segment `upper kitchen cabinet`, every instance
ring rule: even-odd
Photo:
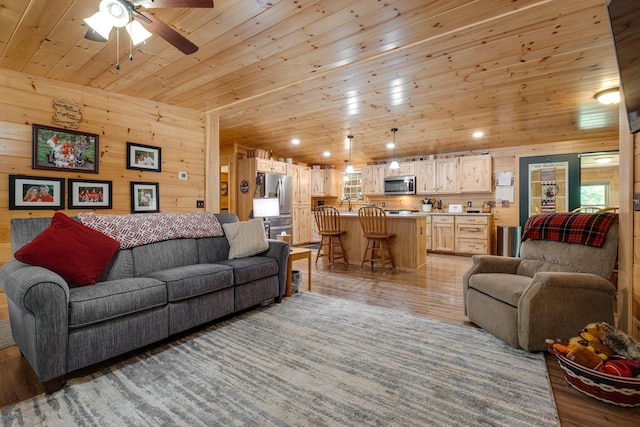
[[[458,174],[459,167],[458,158],[445,158],[443,159],[429,160],[416,162],[416,194],[452,194],[459,193]]]
[[[459,170],[460,192],[465,193],[490,193],[492,190],[492,160],[491,155],[479,155],[475,156],[459,157]]]
[[[283,162],[276,161],[267,159],[255,158],[256,164],[256,168],[258,172],[273,173],[277,174],[286,175],[287,173],[287,164]]]
[[[311,197],[340,197],[342,193],[341,187],[342,173],[335,169],[311,169]]]
[[[293,201],[294,205],[311,205],[311,171],[307,166],[293,165],[289,164],[287,170],[287,174],[293,178]]]
[[[389,165],[372,165],[362,166],[362,193],[365,195],[384,195],[384,181],[386,170]]]
[[[395,176],[393,175],[402,176],[412,176],[416,175],[416,171],[415,164],[417,162],[400,162],[400,168],[396,171],[392,171],[388,165],[384,165],[383,169],[385,170],[385,176]]]

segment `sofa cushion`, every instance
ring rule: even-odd
[[[251,256],[265,251],[270,247],[266,239],[263,220],[257,219],[253,220],[223,224],[223,228],[230,247],[228,258],[233,259]]]
[[[531,278],[526,276],[522,276],[515,274],[493,273],[481,273],[473,275],[469,279],[469,287],[478,291],[495,299],[510,305],[514,307],[518,307],[518,302],[523,292],[531,283]]]
[[[217,264],[195,264],[193,265],[174,268],[151,273],[147,276],[166,282],[168,301],[173,302],[217,291],[234,285],[233,278],[233,273],[231,267]]]
[[[132,278],[105,282],[99,282],[95,286],[70,288],[69,293],[69,329],[77,328],[128,315],[133,313],[140,312],[167,304],[167,296],[165,284],[157,279],[149,278]]]
[[[254,257],[249,257],[219,261],[219,264],[225,265],[233,268],[234,282],[235,285],[239,285],[275,275],[277,275],[279,271],[277,260],[275,258],[267,257],[258,256]]]
[[[87,227],[57,211],[53,216],[50,226],[15,253],[15,258],[21,262],[46,268],[55,272],[67,281],[77,285],[84,285],[95,284],[112,257],[119,248],[119,243],[111,238]]]
[[[196,243],[196,239],[186,239],[186,238],[153,243],[142,246],[135,247],[131,249],[135,268],[135,277],[146,276],[150,273],[173,268],[186,266],[198,263],[198,256]]]
[[[224,237],[216,237],[197,239],[199,263],[205,264],[208,263],[216,263],[221,260],[228,260],[229,246],[227,239]]]

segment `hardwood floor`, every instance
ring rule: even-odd
[[[471,264],[471,258],[431,254],[428,257],[427,268],[418,271],[398,270],[382,275],[379,270],[373,272],[366,268],[361,272],[356,266],[345,266],[338,263],[333,268],[322,258],[312,266],[312,292],[325,295],[353,300],[372,305],[398,309],[419,315],[475,328],[463,315],[461,282],[463,274]],[[588,397],[571,388],[564,379],[560,368],[555,358],[547,354],[546,361],[562,427],[583,426],[636,426],[640,424],[640,408],[625,408],[603,403]],[[43,392],[42,388],[15,346],[0,351],[0,407],[10,405]],[[307,260],[293,262],[293,268],[303,271],[303,283],[300,290],[307,291],[306,272]],[[0,319],[7,318],[6,296],[0,292]]]

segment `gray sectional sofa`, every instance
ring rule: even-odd
[[[289,247],[284,241],[268,240],[269,250],[254,256],[228,260],[229,246],[226,237],[185,238],[163,241],[117,251],[94,286],[73,286],[53,271],[13,260],[5,264],[0,271],[0,284],[7,296],[13,336],[22,353],[49,393],[61,388],[66,374],[153,343],[185,330],[258,305],[270,300],[280,302],[284,295]],[[51,218],[12,219],[11,238],[13,254],[51,224]],[[221,224],[239,221],[235,214],[215,214]]]

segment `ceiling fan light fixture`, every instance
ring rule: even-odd
[[[131,16],[129,8],[119,0],[101,0],[99,7],[99,11],[103,14],[106,19],[108,19],[111,24],[116,27],[125,27],[131,20]]]
[[[95,14],[89,17],[84,19],[85,22],[90,28],[85,37],[91,40],[98,41],[108,41],[110,33],[114,26],[109,22],[108,18],[103,15],[102,12],[96,12]],[[91,34],[90,31],[99,35],[102,39],[98,38],[95,34]]]
[[[619,88],[615,87],[601,91],[595,94],[594,97],[597,101],[605,105],[616,104],[620,102],[620,92]]]
[[[125,26],[127,32],[128,32],[131,39],[133,45],[137,45],[145,41],[153,34],[146,29],[137,21],[134,20]]]

